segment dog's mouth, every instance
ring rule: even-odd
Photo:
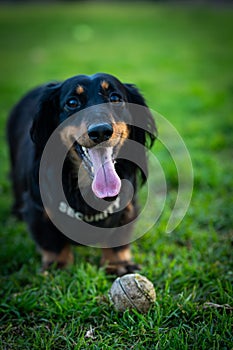
[[[92,190],[98,198],[104,198],[115,197],[119,194],[121,186],[121,181],[115,169],[115,161],[117,154],[117,146],[113,147],[104,147],[100,145],[96,146],[92,148],[88,148],[81,146],[76,140],[74,144],[75,149],[79,156],[83,161],[84,166],[88,172],[92,180]]]

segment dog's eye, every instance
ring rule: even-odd
[[[117,93],[112,93],[109,98],[110,102],[113,103],[119,103],[123,102],[123,99],[121,95]]]
[[[75,98],[71,98],[66,102],[66,106],[67,104],[68,108],[73,109],[77,108],[78,106],[79,108],[80,102]]]

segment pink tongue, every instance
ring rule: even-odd
[[[121,186],[121,181],[119,177],[116,172],[112,159],[112,147],[106,148],[93,148],[88,150],[93,165],[94,171],[94,177],[92,185],[92,189],[94,193],[98,198],[113,197],[119,194]]]

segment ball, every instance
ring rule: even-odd
[[[109,292],[109,296],[110,300],[114,306],[117,311],[123,312],[128,309],[135,309],[141,313],[146,313],[154,303],[156,299],[156,295],[154,287],[151,281],[149,281],[146,277],[139,274],[128,274],[117,278],[113,283],[111,288]]]

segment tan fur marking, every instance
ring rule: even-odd
[[[74,261],[73,253],[72,252],[69,245],[66,245],[63,249],[59,254],[56,254],[56,253],[44,250],[41,250],[42,258],[42,263],[44,268],[48,268],[51,263],[57,263],[64,267],[73,263]]]
[[[79,141],[84,139],[86,140],[90,143],[87,133],[87,131],[85,123],[82,123],[79,127],[72,125],[65,127],[60,133],[62,141],[66,146],[69,150],[70,149],[76,139],[80,144],[84,144],[83,143]],[[88,147],[88,145],[85,145],[85,147]]]
[[[92,146],[92,143],[87,134],[86,126],[83,122],[79,127],[75,126],[68,126],[63,129],[60,134],[61,136],[62,141],[69,151],[70,149],[69,156],[74,165],[74,177],[76,176],[78,179],[77,186],[81,187],[79,188],[84,188],[90,185],[90,179],[88,175],[87,177],[87,172],[86,168],[82,165],[82,161],[75,150],[72,146],[74,142],[80,134],[80,136],[78,139],[79,144],[88,147]]]
[[[83,93],[84,91],[84,90],[83,86],[79,85],[78,85],[76,89],[77,94],[79,95]]]
[[[52,217],[51,211],[47,208],[46,207],[43,213],[43,216],[45,220],[49,220],[50,217]]]
[[[96,145],[90,139],[88,136],[87,131],[86,124],[82,123],[79,127],[72,125],[65,127],[60,133],[62,141],[66,146],[69,150],[72,146],[75,139],[76,140],[80,143],[79,144],[85,147],[92,147]],[[117,145],[118,144],[121,146],[128,137],[129,133],[129,130],[127,126],[124,122],[116,122],[118,123],[113,123],[113,134],[112,136],[105,144],[106,147],[113,147]]]
[[[79,130],[76,126],[68,126],[64,128],[60,133],[62,141],[64,144],[68,149],[72,146],[74,141],[76,140]]]
[[[129,130],[127,125],[123,122],[118,122],[113,124],[113,131],[114,129],[113,138],[115,134],[116,135],[120,136],[119,135],[124,139],[128,138],[129,134]]]
[[[101,85],[102,89],[107,90],[109,87],[109,83],[107,81],[103,80],[101,83]]]
[[[122,249],[118,251],[114,251],[113,249],[109,248],[103,248],[102,251],[101,265],[106,265],[104,264],[111,265],[111,263],[118,263],[128,261],[129,263],[131,259],[131,255],[129,246],[127,246],[124,250],[122,247]]]
[[[126,207],[127,216],[129,220],[133,219],[135,216],[135,209],[132,203],[130,202]]]

